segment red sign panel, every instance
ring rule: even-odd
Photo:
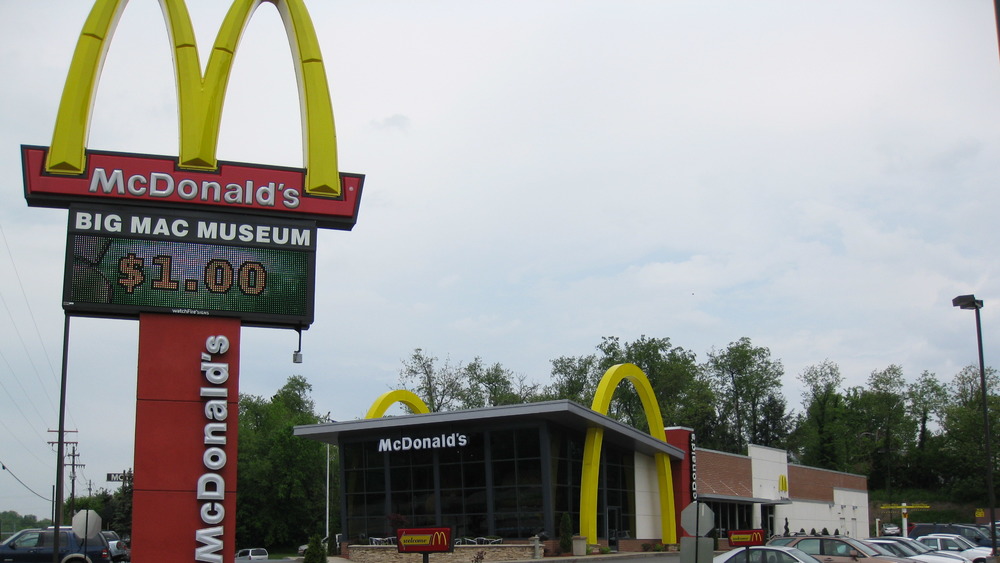
[[[452,528],[402,528],[397,530],[397,547],[399,553],[419,553],[448,552],[453,551],[452,536]]]
[[[305,193],[305,169],[270,166],[220,161],[217,171],[180,170],[177,166],[177,159],[170,157],[96,151],[87,151],[87,171],[80,175],[60,175],[45,172],[46,147],[22,146],[25,198],[31,206],[66,208],[71,203],[103,203],[111,205],[131,204],[262,215],[292,219],[316,220],[318,227],[350,230],[356,222],[364,175],[341,173],[341,194],[337,197],[309,195]]]
[[[239,344],[241,327],[239,319],[177,315],[143,314],[139,324],[138,375],[136,393],[135,454],[132,539],[134,559],[155,561],[220,563],[233,560],[235,549],[237,478]]]
[[[766,540],[764,529],[752,529],[750,530],[734,530],[728,532],[728,538],[730,546],[734,547],[755,546],[764,545]]]

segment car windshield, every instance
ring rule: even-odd
[[[897,556],[892,547],[894,546],[887,546],[883,544],[879,543],[867,543],[866,545],[870,547],[878,553],[878,554],[882,555]]]
[[[956,535],[954,536],[948,536],[949,538],[954,540],[954,541],[965,549],[976,547],[971,541],[960,535]]]
[[[883,553],[886,551],[881,548],[877,550],[869,545],[859,541],[848,541],[849,544],[855,549],[864,554],[869,556],[884,555],[892,555],[888,553]]]
[[[934,550],[922,543],[918,541],[907,538],[902,538],[898,540],[893,540],[898,543],[909,547],[918,554],[922,554],[927,553],[934,551]]]
[[[919,553],[915,548],[908,544],[901,542],[891,542],[891,546],[897,554],[901,555],[905,557],[909,557],[914,555],[918,555]]]

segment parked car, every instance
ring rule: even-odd
[[[962,536],[955,534],[936,534],[918,537],[917,540],[934,549],[958,553],[976,563],[985,563],[986,558],[990,556],[990,548],[976,546]]]
[[[53,561],[54,552],[55,529],[23,529],[0,544],[0,561]],[[59,561],[88,560],[92,563],[111,563],[110,549],[105,538],[99,534],[91,538],[81,539],[68,528],[59,531]]]
[[[104,536],[108,543],[112,561],[116,562],[129,561],[130,559],[130,550],[126,542],[121,539],[117,532],[109,530],[105,530],[100,533]]]
[[[881,527],[881,531],[880,535],[887,536],[897,536],[901,535],[901,529],[899,525],[895,523],[891,522],[884,522]]]
[[[735,548],[714,557],[713,563],[821,563],[816,558],[796,548],[779,545],[768,545],[764,546],[751,546],[747,548]]]
[[[263,548],[250,548],[248,549],[243,549],[238,551],[235,560],[267,560],[269,556],[267,550]]]
[[[961,535],[975,545],[988,547],[992,545],[990,536],[975,525],[947,523],[949,524],[935,523],[919,523],[911,526],[907,535],[912,538],[917,538],[922,536],[941,533]]]
[[[917,560],[926,563],[956,563],[959,561],[952,556],[935,554],[933,551],[918,551],[914,547],[903,542],[898,542],[894,540],[902,538],[897,538],[891,539],[883,537],[877,538],[870,538],[863,541],[878,546],[888,551],[898,557],[903,557]]]
[[[904,544],[918,553],[925,554],[931,554],[949,558],[956,563],[972,563],[971,559],[967,558],[958,552],[950,551],[944,551],[933,549],[929,546],[920,542],[915,539],[903,536],[886,536],[878,539]]]
[[[801,536],[797,537],[782,537],[772,538],[767,545],[784,545],[797,548],[814,557],[824,563],[853,563],[868,560],[862,563],[914,563],[908,559],[896,557],[856,539],[842,536]]]

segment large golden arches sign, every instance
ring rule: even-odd
[[[624,379],[630,381],[636,390],[644,409],[651,436],[665,442],[666,438],[662,417],[655,395],[647,377],[637,365],[625,363],[614,366],[605,373],[595,393],[592,409],[606,416],[615,390]],[[583,457],[580,505],[580,534],[586,537],[588,544],[597,544],[597,502],[603,429],[597,427],[588,429]],[[661,518],[661,537],[664,544],[677,544],[672,478],[669,457],[664,453],[655,453],[654,460],[657,473]]]
[[[226,89],[239,41],[257,6],[265,0],[234,0],[220,28],[203,76],[193,29],[184,0],[160,0],[172,45],[178,97],[179,129],[179,167],[189,169],[214,171],[217,167],[216,152]],[[334,121],[326,74],[315,30],[302,0],[266,0],[276,5],[283,21],[294,58],[301,108],[304,161],[306,171],[305,190],[307,194],[337,197],[341,194]],[[86,161],[85,147],[100,71],[115,27],[127,0],[96,0],[78,40],[61,100],[52,141],[46,164],[46,171],[56,174],[76,175],[84,173]]]
[[[415,414],[426,414],[430,412],[428,407],[417,395],[410,391],[401,389],[386,392],[376,399],[365,416],[365,419],[381,418],[389,408],[397,403],[401,403],[407,406]]]

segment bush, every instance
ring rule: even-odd
[[[573,536],[571,519],[569,513],[563,513],[560,521],[559,530],[559,548],[562,553],[571,553],[573,545]]]
[[[327,558],[326,549],[322,542],[322,538],[318,535],[313,535],[310,539],[304,555],[303,563],[327,563]]]

